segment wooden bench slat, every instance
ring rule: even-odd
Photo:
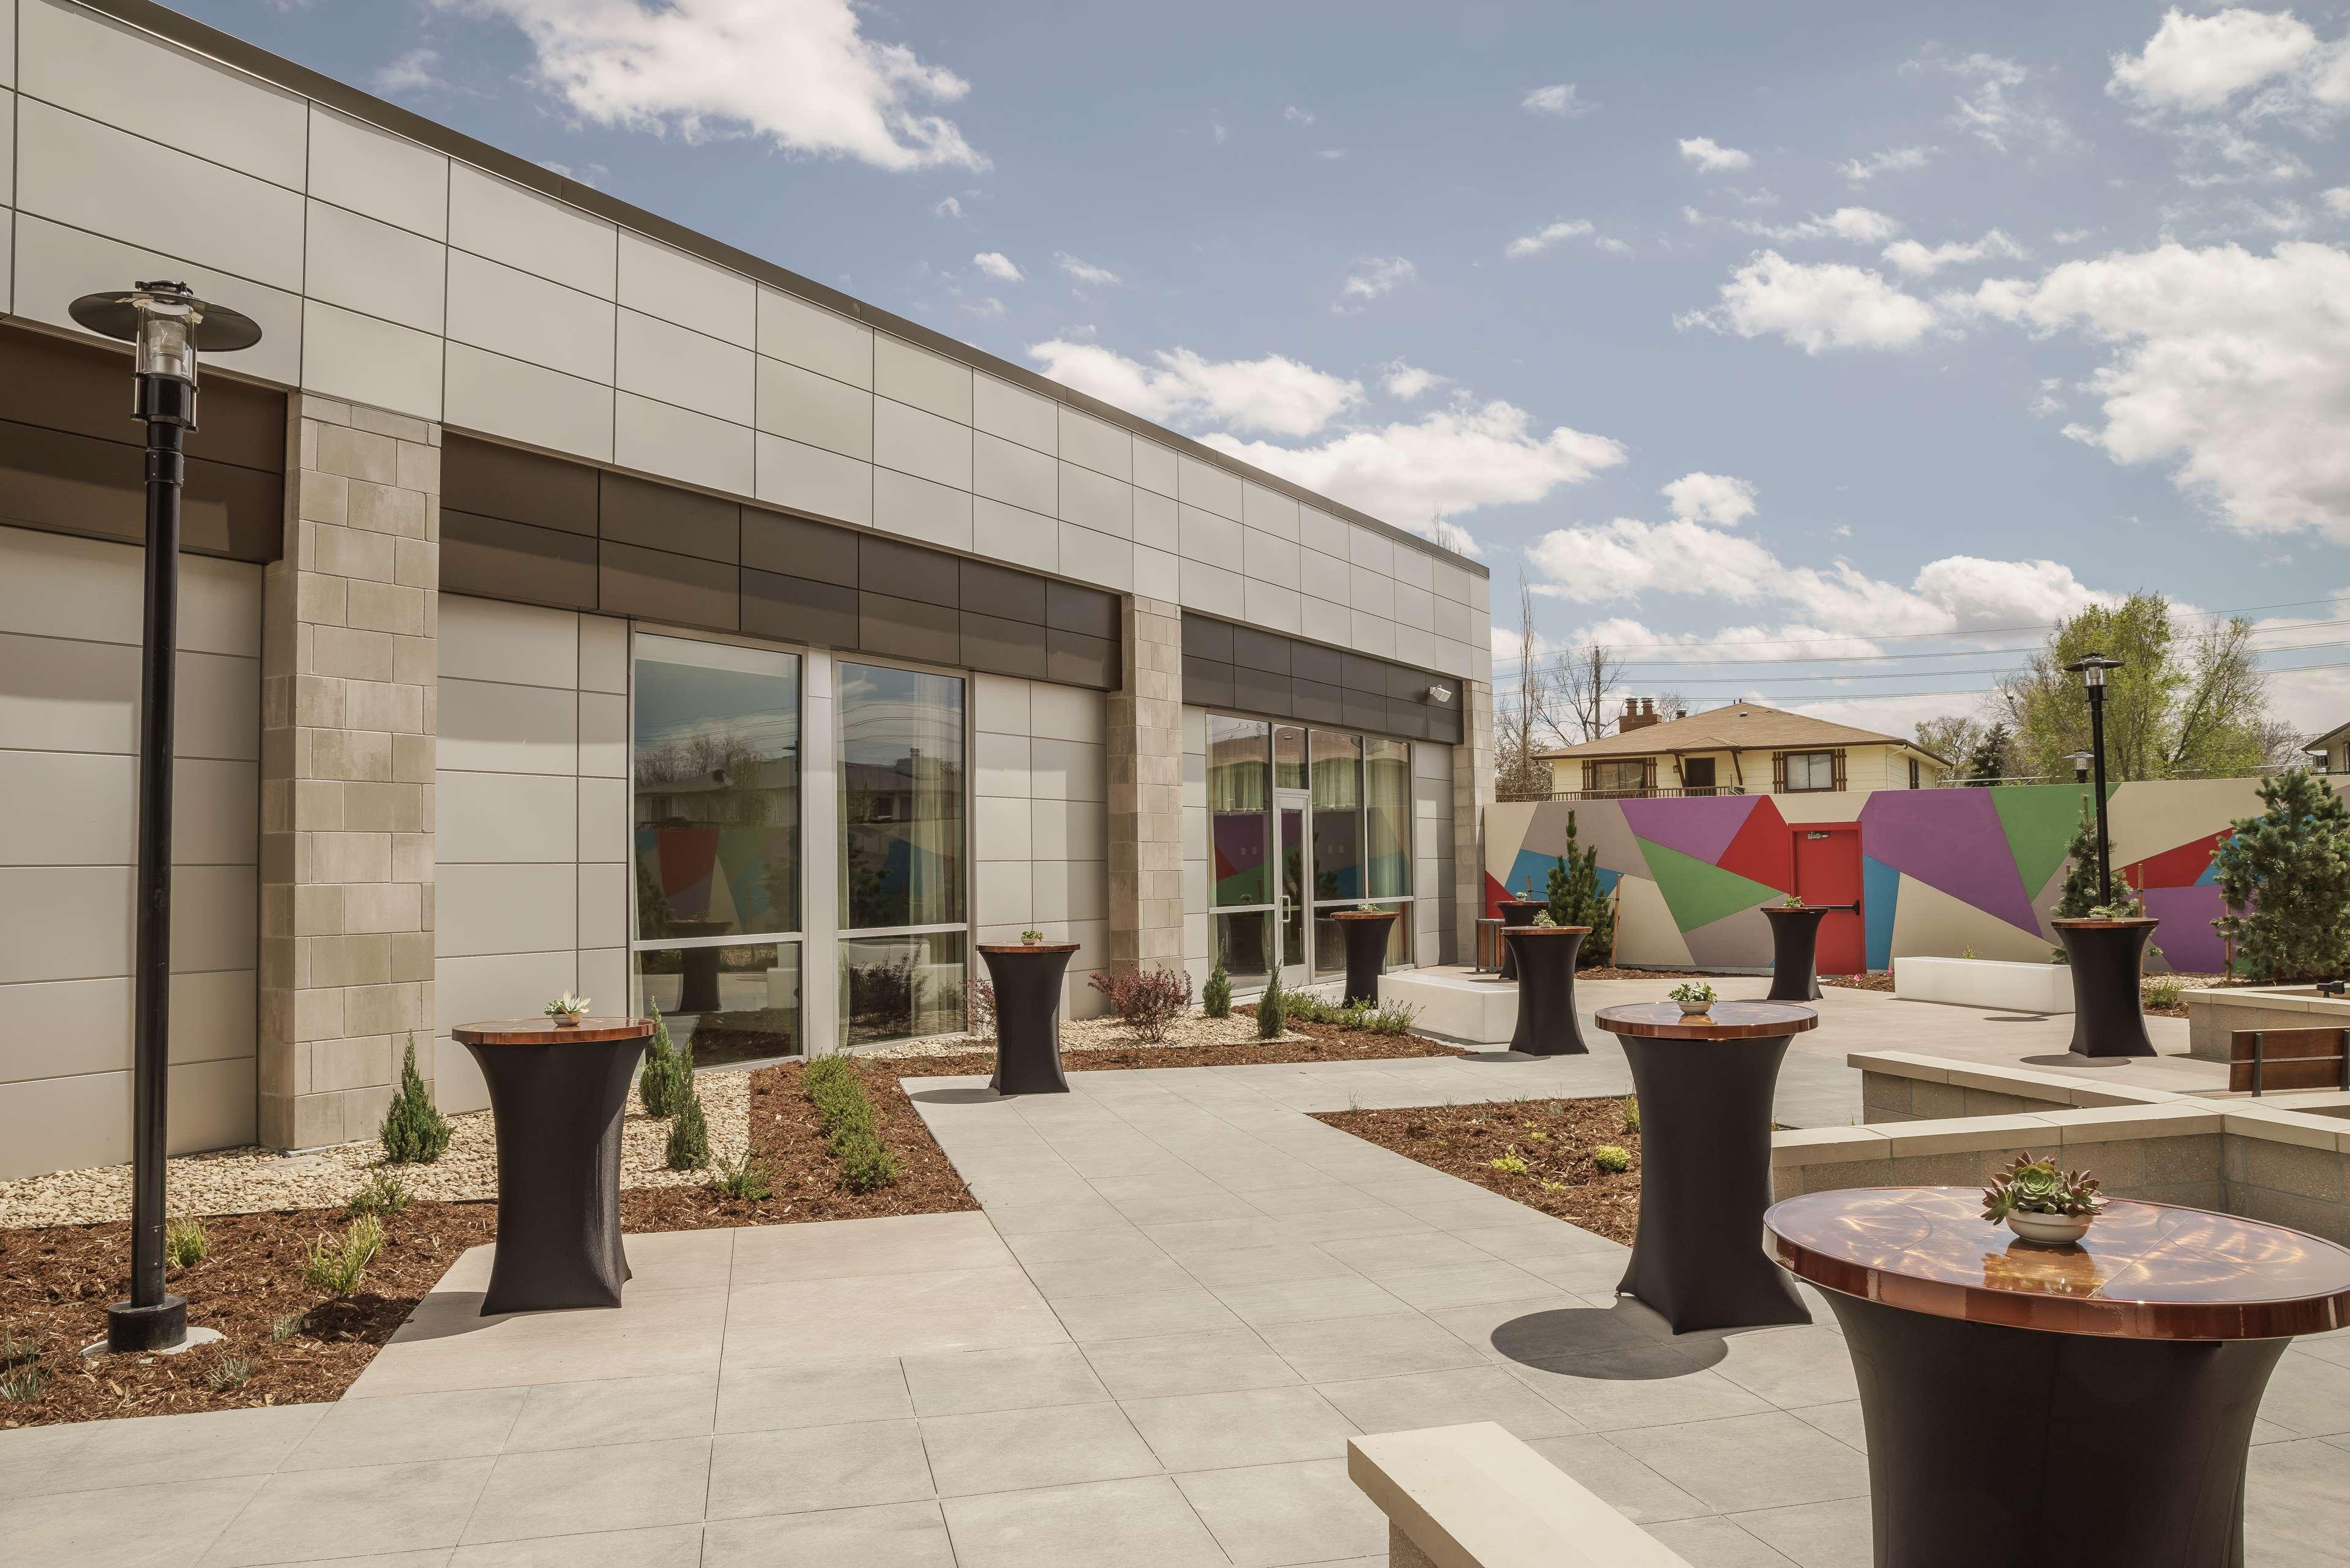
[[[2270,1091],[2350,1087],[2350,1032],[2340,1028],[2299,1028],[2230,1032],[2229,1089],[2231,1093],[2266,1093]]]
[[[2344,1053],[2345,1030],[2337,1027],[2232,1031],[2230,1036],[2231,1063],[2251,1063],[2254,1058],[2253,1040],[2257,1033],[2262,1040],[2262,1053],[2269,1063],[2297,1059],[2338,1059]]]

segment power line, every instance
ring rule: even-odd
[[[1808,664],[1945,659],[2036,652],[2043,646],[2035,644],[2009,648],[1960,649],[1946,650],[1823,656],[1798,656],[1777,659],[1663,659],[1625,661],[1648,669],[1657,670],[1734,665],[1783,664]],[[2257,629],[2251,635],[2265,636],[2294,631],[2350,625],[2350,618],[2305,621]]]
[[[1717,648],[1806,646],[1850,639],[1831,634],[1816,638],[1800,639],[1716,639],[1702,642],[1610,646],[1610,652],[1669,651]],[[1970,637],[1992,637],[2058,629],[2064,622],[1963,630],[1879,635],[1869,640],[1889,641]],[[2262,611],[2336,603],[2336,595],[2317,600],[2293,601],[2209,612],[2178,618],[2207,620],[2225,619]]]

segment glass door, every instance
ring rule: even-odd
[[[1279,876],[1277,921],[1282,981],[1284,986],[1305,986],[1311,979],[1309,902],[1312,881],[1312,840],[1307,831],[1310,794],[1306,790],[1275,790]]]

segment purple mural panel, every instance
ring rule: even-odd
[[[1716,863],[1736,836],[1760,796],[1726,795],[1623,801],[1620,808],[1632,831],[1640,837],[1711,864]]]
[[[2039,932],[2042,928],[2021,880],[1990,790],[1950,789],[1911,791],[1882,790],[1873,792],[1859,814],[1865,855],[2027,931]]]
[[[2224,943],[2210,923],[2225,912],[2217,885],[2203,885],[2183,888],[2145,889],[2140,896],[2147,914],[2162,921],[2150,939],[2160,949],[2170,971],[2185,972],[2219,973],[2224,963]]]

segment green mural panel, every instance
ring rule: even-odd
[[[2090,792],[2076,784],[2044,784],[2037,785],[2003,785],[1989,790],[2023,888],[2039,888],[2063,866],[2065,849],[2077,825],[2082,804]]]
[[[1639,845],[1650,874],[1657,884],[1679,930],[1687,932],[1721,918],[1785,896],[1779,890],[1648,840],[1639,839]]]

